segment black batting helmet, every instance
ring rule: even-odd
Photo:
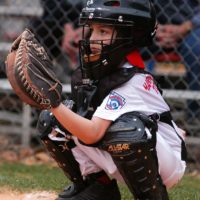
[[[87,39],[84,36],[80,43],[80,55],[83,73],[85,77],[95,79],[100,79],[116,70],[119,66],[125,59],[126,55],[135,49],[139,47],[148,46],[152,43],[152,40],[156,32],[156,17],[154,8],[151,0],[88,0],[86,6],[82,10],[80,17],[80,25],[85,26],[92,23],[98,23],[113,26],[117,32],[117,35],[114,43],[109,44],[111,45],[102,46],[102,50],[100,54],[94,58],[90,57],[90,48],[91,40]],[[96,41],[92,41],[93,43]]]

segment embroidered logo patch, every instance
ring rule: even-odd
[[[108,99],[105,109],[110,110],[117,110],[122,108],[125,104],[126,103],[125,98],[120,95],[119,94],[115,92],[111,92]]]

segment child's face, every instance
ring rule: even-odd
[[[115,30],[113,34],[113,30],[114,30],[113,26],[111,26],[94,23],[90,25],[91,32],[90,41],[97,41],[98,39],[98,42],[91,42],[90,46],[92,53],[92,54],[96,54],[100,52],[102,47],[102,43],[103,41],[103,45],[109,45],[114,42],[114,40],[116,37],[116,32]]]

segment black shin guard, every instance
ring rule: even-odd
[[[60,168],[62,169],[65,174],[72,182],[76,183],[81,183],[83,180],[79,167],[79,165],[77,161],[75,159],[70,148],[71,147],[73,146],[73,142],[71,141],[69,142],[53,141],[46,137],[47,138],[42,138],[42,141],[44,145],[48,151],[57,163]]]
[[[55,125],[54,119],[55,120],[52,115],[53,114],[48,111],[42,111],[39,118],[37,126],[41,140],[46,148],[50,154],[54,159],[67,177],[69,179],[73,182],[74,185],[70,188],[75,188],[73,190],[69,191],[69,196],[73,196],[74,195],[86,187],[82,176],[80,171],[79,164],[75,159],[74,157],[71,149],[75,147],[74,141],[72,140],[68,140],[65,135],[60,138],[57,139],[59,140],[50,139],[49,135],[57,137],[56,136],[56,134],[60,134],[53,128]]]
[[[158,166],[156,150],[155,148],[156,140],[155,136],[156,132],[156,124],[145,116],[134,112],[123,115],[115,121],[113,125],[109,128],[103,139],[102,144],[102,148],[110,153],[118,169],[125,181],[130,190],[134,196],[138,200],[169,200],[166,188],[163,184],[160,176],[158,170]],[[147,131],[150,130],[150,131],[147,135]],[[144,130],[146,126],[148,129]]]

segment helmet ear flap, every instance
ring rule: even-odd
[[[127,26],[118,26],[117,28],[116,26],[117,37],[120,38],[130,38],[132,33],[132,28]]]

